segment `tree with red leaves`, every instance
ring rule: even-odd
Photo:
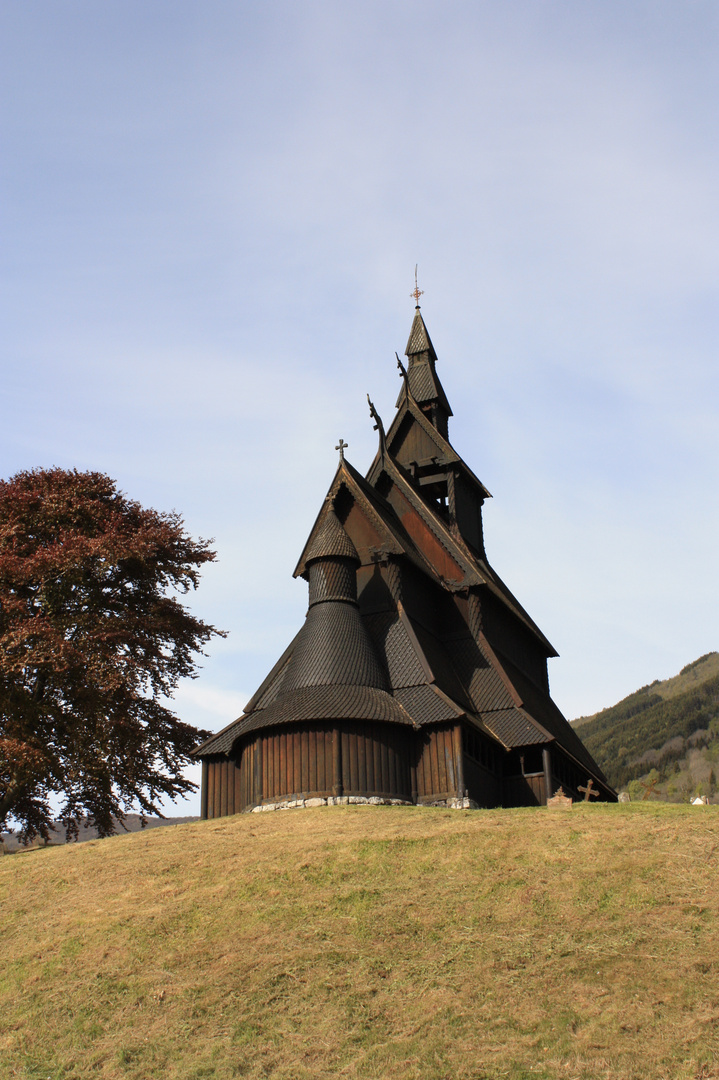
[[[62,799],[59,819],[69,837],[76,836],[79,822],[88,816],[102,836],[111,834],[127,812],[137,808],[143,815],[160,813],[159,800],[184,795],[196,787],[181,774],[192,749],[209,734],[180,721],[165,704],[182,678],[196,676],[197,655],[212,636],[225,634],[193,616],[174,594],[197,588],[200,567],[216,558],[206,541],[189,538],[177,513],[159,513],[130,500],[104,474],[57,469],[26,471],[0,483],[0,829],[12,821],[24,840],[47,835],[52,825],[50,795]]]

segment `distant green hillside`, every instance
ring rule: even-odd
[[[711,652],[689,664],[676,677],[644,686],[615,705],[592,716],[579,718],[574,725],[580,728],[581,738],[615,787],[623,787],[644,776],[659,780],[657,794],[679,800],[696,793],[711,795],[715,794],[719,772],[719,653]]]

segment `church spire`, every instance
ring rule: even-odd
[[[419,307],[419,296],[423,292],[415,285],[415,291],[411,294],[416,300],[415,314],[405,352],[408,359],[407,373],[409,388],[412,396],[434,426],[444,437],[448,439],[448,418],[453,415],[451,408],[436,371],[437,357]],[[404,387],[397,401],[397,408],[401,404],[405,392]]]

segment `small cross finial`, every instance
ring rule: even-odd
[[[340,456],[340,460],[344,460],[344,450],[349,444],[345,442],[341,437],[339,442],[335,449],[339,451]]]
[[[415,299],[416,307],[418,310],[420,306],[419,301],[419,297],[423,295],[424,291],[418,289],[417,277],[417,273],[418,267],[416,263],[415,270],[415,290],[409,295]]]

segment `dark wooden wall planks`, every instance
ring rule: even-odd
[[[295,798],[326,797],[334,795],[360,795],[411,800],[413,795],[412,756],[413,732],[408,732],[396,725],[362,722],[343,721],[341,727],[298,724],[255,734],[244,743],[239,763],[221,756],[205,759],[203,764],[202,817],[213,818],[233,814],[262,803]]]
[[[420,749],[417,765],[417,797],[420,802],[448,798],[455,798],[460,794],[457,749],[457,740],[455,736],[455,725],[430,728],[419,735]]]
[[[457,725],[450,724],[414,732],[395,725],[344,720],[340,725],[297,724],[254,734],[245,742],[239,763],[220,755],[203,761],[201,816],[214,818],[242,812],[256,805],[288,799],[343,795],[376,796],[425,803],[457,797],[465,792],[482,807],[543,805],[546,801],[545,778],[543,772],[501,778],[462,752]],[[552,767],[552,786],[568,781],[566,775],[558,776]]]

